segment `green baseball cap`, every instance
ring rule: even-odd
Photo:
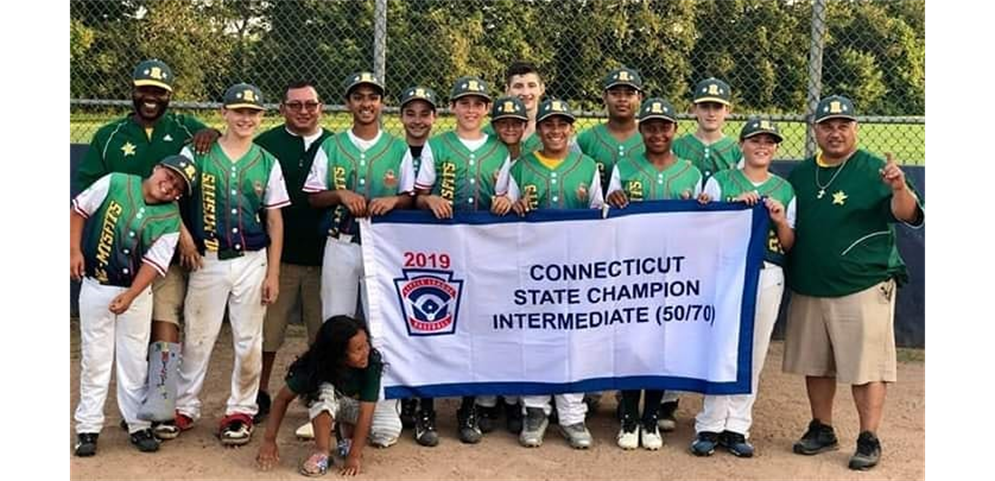
[[[462,97],[474,95],[484,98],[490,103],[491,97],[488,92],[488,85],[486,81],[474,76],[465,76],[457,79],[451,91],[449,100],[453,102]]]
[[[776,123],[767,118],[755,117],[750,117],[741,130],[739,138],[741,141],[754,136],[762,134],[767,134],[773,136],[778,143],[783,142],[783,138]]]
[[[491,122],[504,118],[513,118],[528,121],[527,113],[524,103],[516,96],[505,96],[497,99],[494,103],[491,113]]]
[[[838,95],[832,95],[821,100],[818,105],[814,117],[814,123],[818,124],[825,120],[836,118],[842,118],[856,121],[856,112],[853,103],[849,98]]]
[[[536,120],[537,124],[542,122],[546,119],[555,116],[561,116],[567,118],[571,124],[576,119],[569,105],[566,101],[558,99],[546,99],[539,106]]]
[[[260,110],[265,110],[262,94],[258,87],[245,83],[239,83],[230,87],[224,95],[223,104],[226,109],[246,108]]]
[[[618,86],[629,86],[641,92],[643,88],[642,80],[639,74],[634,70],[626,67],[622,67],[613,70],[603,79],[603,90],[608,90],[613,87]]]
[[[361,85],[369,85],[375,88],[382,97],[385,93],[385,87],[377,78],[373,73],[366,71],[361,71],[349,75],[344,83],[344,94],[347,98],[352,90]]]
[[[693,103],[712,102],[716,102],[724,105],[731,106],[731,90],[728,84],[722,80],[712,77],[699,82],[696,86],[694,92]]]
[[[437,108],[437,94],[430,88],[418,86],[410,87],[403,92],[400,101],[400,108],[402,108],[409,102],[416,100],[421,100],[430,104],[433,110]]]
[[[197,168],[194,162],[184,156],[178,155],[171,155],[160,160],[158,164],[170,169],[179,174],[186,184],[186,194],[191,194],[197,178]]]
[[[659,119],[676,123],[675,110],[673,106],[668,100],[661,98],[650,98],[643,102],[638,115],[638,120],[641,122],[652,119]]]
[[[166,90],[172,93],[173,74],[169,66],[162,61],[157,59],[151,59],[140,62],[135,68],[133,72],[133,83],[135,87],[144,86],[155,86]]]

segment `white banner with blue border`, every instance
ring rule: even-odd
[[[523,218],[511,214],[502,218],[486,213],[458,213],[450,220],[437,220],[425,211],[400,211],[362,222],[362,245],[371,336],[388,364],[382,379],[385,398],[438,397],[489,394],[538,394],[626,389],[670,389],[716,394],[737,394],[750,392],[753,324],[757,285],[769,225],[765,207],[721,202],[700,205],[694,201],[634,202],[624,209],[536,211]]]

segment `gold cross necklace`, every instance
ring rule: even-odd
[[[820,189],[817,194],[817,199],[822,199],[826,193],[826,189],[832,184],[845,167],[848,161],[853,156],[852,152],[843,162],[825,185],[821,184],[819,177],[820,166],[818,161],[816,162],[815,177],[815,181],[818,188]]]

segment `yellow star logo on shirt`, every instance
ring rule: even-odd
[[[136,146],[130,142],[126,142],[121,148],[124,156],[132,156],[136,154]]]
[[[844,205],[844,201],[849,197],[841,190],[833,194],[833,204]]]

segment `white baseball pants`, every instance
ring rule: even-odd
[[[342,239],[328,237],[325,245],[322,272],[321,289],[322,310],[323,320],[327,320],[332,317],[338,315],[356,316],[357,303],[361,295],[365,312],[367,304],[361,245]]]
[[[584,393],[570,393],[566,394],[529,396],[522,396],[525,408],[542,408],[547,416],[551,413],[550,397],[554,398],[556,403],[558,414],[559,424],[562,426],[572,425],[584,421],[587,410],[587,406],[583,401]]]

